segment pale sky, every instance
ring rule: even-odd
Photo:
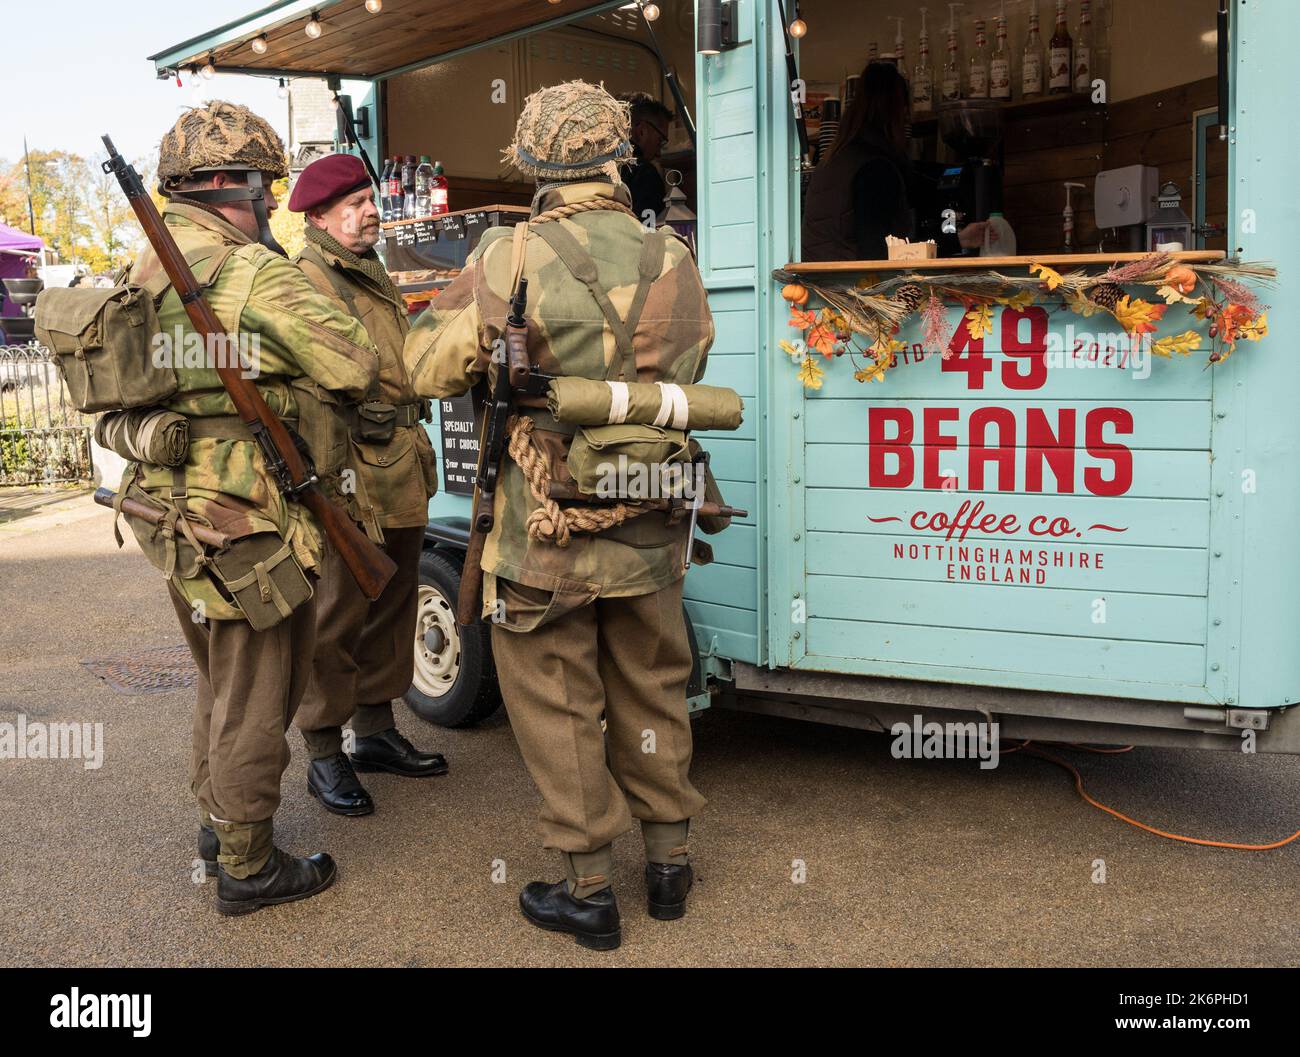
[[[186,74],[186,87],[177,88],[174,80],[158,81],[147,57],[265,6],[266,0],[130,0],[120,4],[100,0],[6,0],[0,7],[0,38],[4,43],[0,62],[0,160],[11,162],[21,158],[24,133],[32,149],[64,149],[92,157],[102,150],[99,135],[108,131],[121,154],[131,159],[150,154],[184,108],[199,102]],[[250,106],[287,138],[287,102],[278,98],[274,79],[219,74],[203,84],[205,99],[221,98]]]

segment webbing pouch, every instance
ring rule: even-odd
[[[291,545],[274,532],[260,532],[235,541],[210,560],[218,578],[233,597],[253,630],[260,631],[275,626],[313,596],[313,587],[294,557]]]
[[[361,443],[387,443],[391,441],[395,432],[397,416],[397,409],[395,405],[377,400],[368,400],[352,405],[349,415],[352,438]]]
[[[675,478],[680,485],[680,472],[671,468],[680,466],[690,458],[685,431],[656,426],[622,423],[580,427],[574,435],[567,459],[568,470],[579,492],[605,499],[630,499],[665,498]]]

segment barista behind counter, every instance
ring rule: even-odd
[[[835,140],[814,171],[807,193],[802,228],[802,261],[887,260],[886,237],[917,238],[917,209],[927,198],[925,182],[906,157],[906,129],[910,113],[910,95],[907,83],[892,62],[872,61],[863,70],[859,92],[846,112]],[[940,256],[952,256],[982,246],[987,222],[979,221],[963,227],[955,236],[939,241]]]

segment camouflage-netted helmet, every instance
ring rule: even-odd
[[[527,97],[517,123],[514,140],[503,153],[504,159],[527,175],[545,180],[567,180],[602,175],[617,179],[617,162],[631,155],[629,107],[599,86],[576,80],[540,89]]]
[[[159,187],[164,190],[199,170],[237,167],[265,172],[275,180],[289,175],[283,141],[269,123],[245,107],[222,101],[213,101],[205,107],[190,109],[161,140],[158,173]]]

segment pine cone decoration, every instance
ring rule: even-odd
[[[1123,294],[1121,287],[1113,283],[1101,283],[1088,289],[1087,295],[1090,300],[1111,312]]]
[[[919,309],[926,296],[922,287],[914,283],[908,283],[899,287],[890,300],[905,308],[905,315],[910,315]]]

